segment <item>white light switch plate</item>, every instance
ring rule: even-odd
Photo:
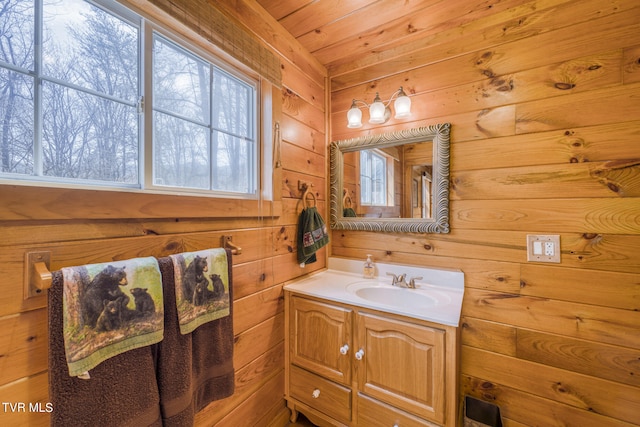
[[[542,262],[559,263],[561,262],[560,255],[560,235],[527,235],[527,260],[534,262]]]

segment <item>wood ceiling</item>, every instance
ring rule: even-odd
[[[476,20],[512,8],[534,2],[529,0],[323,0],[257,0],[259,4],[305,47],[318,61],[326,67],[330,76],[339,75],[426,48],[432,43],[437,43],[438,34],[446,32],[451,36],[451,32],[459,30],[460,34]]]

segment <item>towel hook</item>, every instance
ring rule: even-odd
[[[311,207],[316,207],[317,203],[317,200],[315,194],[310,190],[313,186],[313,184],[311,183],[307,183],[302,181],[298,181],[298,189],[300,190],[304,190],[304,192],[302,198],[304,204],[305,204],[309,201],[307,199],[310,195],[312,204]]]
[[[25,273],[24,290],[23,294],[25,299],[38,296],[43,294],[43,291],[50,288],[52,283],[52,274],[50,270],[50,261],[51,255],[50,251],[25,252]]]
[[[352,200],[350,196],[349,197],[348,189],[346,188],[344,188],[343,193],[344,194],[343,201],[343,207],[348,208],[352,207]]]
[[[221,246],[226,249],[230,249],[232,255],[238,255],[242,253],[242,248],[236,245],[232,242],[232,236],[230,235],[223,235],[221,238]]]

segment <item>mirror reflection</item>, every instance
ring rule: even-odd
[[[344,162],[343,177],[344,181],[343,200],[343,217],[394,218],[431,218],[432,212],[430,204],[432,195],[433,151],[432,140],[414,143],[382,148],[364,149],[360,151],[348,152],[343,155]]]
[[[393,231],[448,232],[449,124],[440,124],[426,127],[332,142],[331,147],[331,222],[332,228],[343,229]]]

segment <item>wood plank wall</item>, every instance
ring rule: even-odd
[[[326,153],[325,70],[300,49],[288,34],[283,34],[274,20],[237,2],[219,1],[217,5],[224,8],[232,19],[241,17],[246,26],[258,29],[261,39],[281,56],[284,86],[274,90],[277,103],[282,103],[282,114],[274,118],[280,122],[283,140],[281,181],[275,190],[282,193],[282,215],[271,218],[272,206],[266,202],[251,218],[234,218],[233,211],[246,211],[244,203],[211,203],[211,199],[152,196],[144,198],[135,195],[87,191],[0,186],[0,290],[0,402],[48,402],[46,300],[40,297],[24,302],[22,295],[25,251],[42,249],[51,251],[52,268],[145,256],[158,256],[219,246],[222,235],[232,235],[234,243],[243,248],[242,254],[233,257],[236,391],[233,396],[211,404],[197,415],[197,425],[216,426],[285,425],[289,414],[284,402],[284,336],[282,286],[286,281],[326,266],[326,248],[320,252],[318,262],[301,269],[296,260],[296,225],[301,206],[298,181],[312,183],[321,212],[325,210]],[[131,0],[127,4],[206,48],[206,43],[193,32],[144,0]],[[50,422],[47,413],[10,413],[0,408],[0,424],[4,426],[45,426]],[[174,1],[176,12],[186,0]],[[285,44],[278,46],[274,38]]]
[[[331,81],[331,140],[443,122],[452,123],[451,176],[451,234],[423,235],[333,231],[332,255],[359,258],[371,252],[377,261],[458,268],[465,272],[466,288],[462,312],[461,392],[499,405],[506,426],[640,426],[640,4],[635,0],[587,0],[555,1],[534,0],[491,15],[479,13],[465,24],[442,29],[429,40],[420,40],[384,55],[374,53],[360,64],[347,63],[328,68]],[[346,128],[346,113],[353,98],[372,100],[377,90],[384,98],[401,85],[412,94],[412,120],[373,127],[366,125],[356,133]],[[560,234],[562,263],[556,265],[526,262],[526,234]]]

